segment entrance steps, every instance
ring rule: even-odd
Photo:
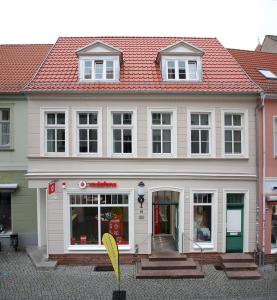
[[[137,267],[137,271],[136,278],[141,279],[164,279],[168,278],[170,279],[193,278],[203,278],[204,274],[200,268],[199,263],[196,262],[191,258],[188,259],[186,255],[181,255],[177,252],[162,252],[160,253],[155,253],[151,255],[146,259],[142,259],[140,263],[138,263]]]
[[[223,254],[220,256],[221,262],[222,265],[227,277],[230,279],[260,279],[261,275],[258,271],[258,267],[253,261],[253,259],[251,255],[243,253],[229,253],[227,254]]]

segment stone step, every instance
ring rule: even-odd
[[[187,260],[187,256],[185,255],[181,255],[177,252],[163,252],[159,253],[153,253],[153,254],[149,256],[149,260],[152,261],[185,261]]]
[[[258,271],[254,270],[246,270],[242,271],[225,271],[226,275],[229,279],[241,279],[239,280],[246,279],[259,279],[261,278],[261,274]]]
[[[245,262],[253,262],[253,257],[251,255],[244,253],[226,253],[228,254],[224,254],[220,255],[222,263]]]
[[[195,269],[197,268],[197,264],[193,261],[194,260],[190,258],[187,260],[182,261],[176,260],[160,260],[162,261],[156,260],[142,259],[141,262],[141,266],[142,270],[168,270],[187,269]]]
[[[248,263],[242,262],[237,262],[233,263],[233,262],[231,263],[223,263],[223,266],[226,271],[231,270],[235,271],[248,270],[257,270],[258,266],[254,263],[246,262]]]
[[[141,269],[141,265],[139,263],[138,267],[138,271],[136,275],[137,280],[138,279],[185,279],[192,278],[196,279],[200,278],[204,278],[204,273],[199,269],[185,269],[179,270],[181,269],[169,270],[145,270]]]

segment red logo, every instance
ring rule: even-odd
[[[48,195],[50,195],[54,193],[55,193],[56,187],[56,186],[55,182],[50,182],[48,185]]]
[[[84,182],[83,180],[78,183],[80,184],[78,184],[80,189],[82,189],[86,188],[87,184],[85,180]]]

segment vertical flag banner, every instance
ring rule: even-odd
[[[49,183],[48,186],[48,195],[50,195],[54,193],[55,193],[56,188],[56,184],[55,181],[53,181]]]
[[[109,233],[105,233],[102,238],[102,241],[107,251],[113,267],[117,280],[120,281],[120,274],[119,261],[119,257],[118,248],[115,240],[113,236]]]

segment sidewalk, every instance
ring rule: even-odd
[[[37,271],[25,253],[21,252],[10,252],[8,253],[0,252],[0,299],[10,300],[17,299],[111,299],[112,290],[117,289],[117,284],[113,272],[94,272],[93,266],[78,266],[74,267],[66,266],[58,266],[56,270],[50,271]],[[127,290],[127,299],[135,299],[139,300],[146,299],[255,299],[277,299],[277,273],[272,266],[268,265],[262,274],[264,278],[257,280],[228,280],[223,271],[216,271],[212,265],[204,266],[205,279],[171,280],[136,280],[134,277],[134,266],[122,266],[122,289]]]

